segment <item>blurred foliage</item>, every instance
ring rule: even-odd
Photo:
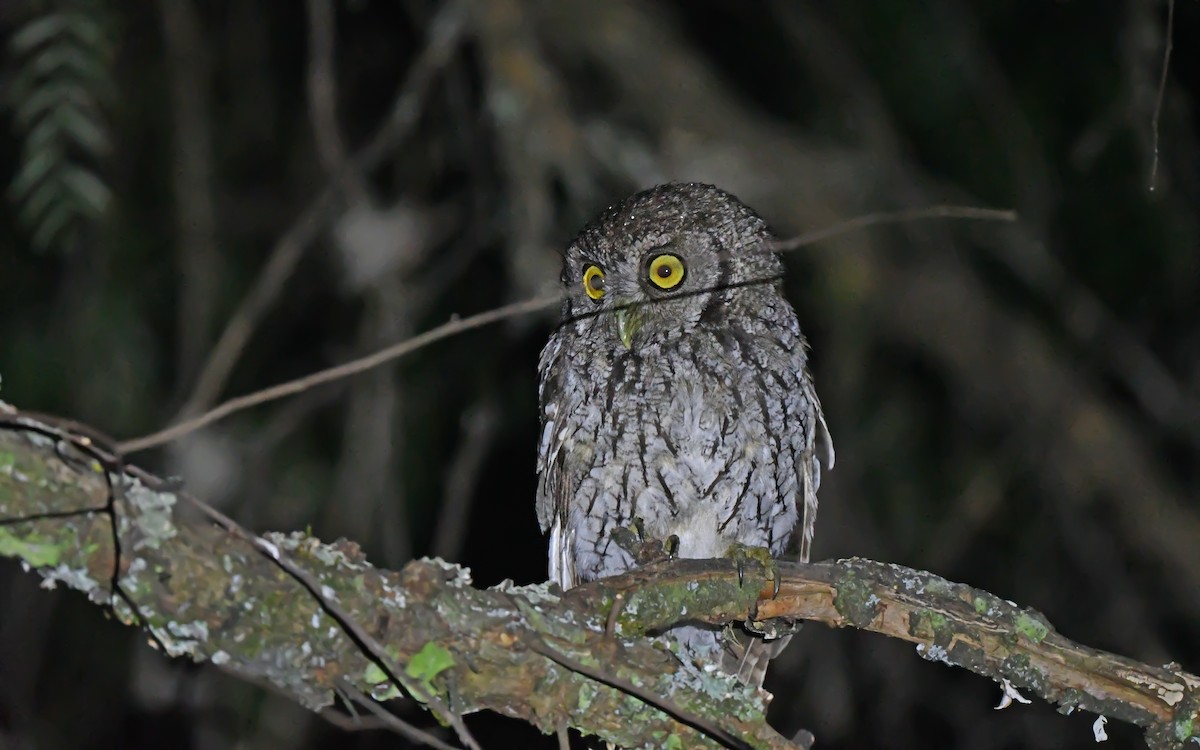
[[[532,295],[558,276],[558,251],[594,212],[634,190],[667,179],[705,179],[735,192],[787,236],[873,211],[951,202],[1016,208],[1019,225],[928,221],[870,229],[789,254],[788,290],[813,345],[815,374],[838,449],[838,466],[825,478],[815,552],[822,557],[862,555],[932,570],[1038,608],[1068,637],[1144,660],[1200,669],[1200,501],[1200,2],[1177,0],[1174,56],[1161,104],[1158,180],[1149,183],[1167,7],[1163,2],[796,2],[516,0],[473,2],[456,37],[452,6],[430,0],[48,2],[0,2],[9,133],[0,157],[13,200],[0,206],[0,395],[21,407],[68,415],[125,438],[152,431],[188,411],[347,360],[448,320]],[[381,370],[243,413],[137,461],[182,480],[249,526],[355,538],[380,565],[438,553],[472,566],[480,583],[544,578],[546,549],[533,516],[537,354],[554,316],[515,320],[439,343]],[[390,734],[344,734],[278,697],[209,669],[169,663],[74,598],[37,591],[32,578],[0,566],[0,747],[397,747]],[[1092,747],[1091,716],[1062,716],[1039,704],[993,712],[999,687],[919,659],[908,647],[870,636],[807,627],[773,668],[774,718],[784,731],[811,728],[823,747]],[[295,252],[211,398],[193,399],[219,339],[282,249]],[[492,715],[469,718],[486,747],[554,747],[554,740]],[[366,169],[355,158],[387,127],[386,146]],[[1136,732],[1110,722],[1113,744],[1136,747]]]
[[[109,188],[95,171],[95,164],[110,152],[111,145],[102,109],[115,98],[112,65],[114,42],[106,9],[97,0],[57,0],[40,5],[29,20],[11,36],[8,46],[12,76],[8,89],[13,121],[22,138],[22,160],[9,189],[20,208],[20,219],[29,234],[29,244],[36,249],[76,246],[84,226],[104,215],[112,197]]]

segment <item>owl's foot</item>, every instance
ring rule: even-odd
[[[677,535],[671,535],[665,540],[656,540],[647,537],[643,520],[635,516],[630,527],[618,527],[612,531],[613,541],[633,557],[637,566],[644,566],[652,563],[675,559],[679,549],[679,540]]]
[[[795,634],[801,629],[803,622],[779,618],[763,621],[750,619],[743,622],[743,627],[749,632],[766,640],[773,640],[788,637]]]
[[[781,576],[776,565],[774,558],[768,548],[764,547],[751,546],[740,543],[734,543],[725,555],[734,561],[738,574],[739,586],[743,584],[745,566],[749,562],[756,563],[765,569],[772,578],[773,586],[773,598],[778,596],[781,584]]]

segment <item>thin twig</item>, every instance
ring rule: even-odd
[[[365,357],[266,389],[226,401],[210,411],[155,433],[121,443],[118,448],[125,453],[133,453],[169,442],[244,409],[304,391],[315,386],[362,372],[458,333],[512,317],[546,308],[559,301],[561,296],[535,298],[508,305],[464,319],[453,321]],[[772,243],[771,250],[784,252],[874,225],[940,218],[947,218],[1004,221],[1015,221],[1018,215],[1012,211],[963,206],[934,206],[894,212],[879,212],[863,215],[830,227]]]
[[[342,180],[336,178],[312,200],[295,222],[276,244],[266,264],[230,319],[208,358],[190,397],[176,416],[176,421],[200,411],[215,401],[262,317],[276,300],[307,247],[312,243],[334,214],[339,204]],[[377,166],[412,129],[421,111],[420,104],[435,74],[450,57],[465,25],[467,0],[454,0],[443,5],[431,23],[429,37],[425,47],[409,71],[387,121],[368,144],[348,162],[346,168],[354,172],[366,172]]]
[[[901,210],[890,212],[876,212],[856,217],[835,225],[771,243],[771,249],[780,252],[787,252],[831,238],[861,229],[883,224],[903,223],[931,219],[959,219],[1014,222],[1019,218],[1016,211],[963,206],[938,205],[927,207]]]
[[[374,715],[381,723],[394,732],[402,735],[414,741],[442,750],[458,750],[454,746],[447,743],[429,733],[410,724],[387,710],[379,703],[348,682],[343,684],[341,689],[360,706]]]
[[[167,443],[237,412],[281,398],[303,392],[314,387],[366,371],[383,363],[396,359],[433,343],[460,333],[524,314],[544,309],[558,303],[561,298],[557,295],[527,300],[504,306],[466,318],[453,320],[417,336],[358,359],[240,397],[233,398],[203,414],[150,435],[120,443],[118,447],[122,453],[129,454]]]
[[[346,714],[334,709],[325,709],[318,712],[319,717],[331,725],[347,732],[367,731],[384,729],[389,731],[392,727],[386,720],[373,717],[360,716],[356,713]]]
[[[200,365],[214,328],[214,303],[219,281],[219,256],[216,238],[216,211],[213,191],[211,86],[211,57],[207,50],[195,2],[191,0],[162,0],[158,3],[168,73],[170,77],[172,169],[171,173],[178,261],[177,280],[178,299],[177,320],[178,371],[182,374],[181,381],[191,378]],[[180,382],[180,396],[184,385]]]
[[[309,116],[319,161],[330,179],[341,182],[340,188],[357,203],[367,200],[369,193],[363,175],[348,164],[347,150],[338,126],[337,113],[337,91],[335,61],[336,17],[333,0],[306,0],[309,27],[307,92]]]
[[[489,397],[476,404],[464,415],[459,448],[452,459],[446,472],[444,497],[435,530],[432,554],[447,560],[457,559],[463,545],[472,498],[489,449],[495,437],[499,414],[498,406]]]
[[[1152,121],[1152,166],[1149,181],[1149,190],[1154,192],[1159,160],[1159,130],[1161,109],[1163,103],[1173,45],[1173,29],[1175,4],[1174,0],[1168,0],[1168,13],[1165,32],[1165,46],[1161,72]]]
[[[529,634],[523,641],[527,648],[566,668],[635,697],[663,711],[682,723],[732,748],[748,749],[752,746],[730,731],[703,717],[691,713],[669,699],[639,686],[630,681],[606,672],[600,668],[587,665],[552,648],[541,639]]]
[[[322,517],[336,522],[346,535],[370,545],[380,542],[384,564],[398,566],[412,557],[412,538],[404,484],[398,481],[395,469],[397,457],[405,455],[405,444],[412,436],[401,427],[405,424],[406,394],[396,361],[391,361],[363,375],[352,389],[342,409],[341,445],[334,472],[332,496],[339,502],[327,504]],[[414,335],[413,325],[423,311],[414,308],[415,299],[405,293],[407,270],[396,269],[373,280],[362,292],[367,309],[359,322],[357,351],[371,352],[392,342],[407,340]]]

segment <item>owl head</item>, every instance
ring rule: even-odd
[[[701,325],[720,326],[733,313],[751,313],[764,294],[777,295],[782,266],[778,256],[767,247],[771,235],[764,221],[735,197],[711,185],[696,183],[669,183],[641,192],[610,208],[589,224],[567,248],[561,278],[566,291],[562,323],[599,344],[636,350],[676,338]]]

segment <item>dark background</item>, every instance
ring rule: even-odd
[[[249,337],[200,407],[344,361],[448,320],[536,294],[558,275],[558,252],[591,214],[633,191],[670,178],[714,181],[755,207],[785,236],[872,212],[945,202],[1017,209],[1019,224],[927,220],[851,233],[788,255],[788,290],[812,344],[815,375],[839,454],[822,488],[816,557],[862,555],[935,571],[1041,610],[1068,637],[1146,661],[1200,670],[1200,110],[1200,1],[1179,0],[1158,132],[1153,127],[1168,9],[1161,1],[659,2],[489,0],[472,4],[463,30],[413,70],[432,29],[454,12],[428,0],[3,1],[5,137],[0,142],[0,171],[11,186],[0,212],[0,396],[18,406],[75,417],[124,439],[161,428],[187,405],[217,340],[280,247],[297,259],[253,319]],[[545,579],[545,544],[535,521],[536,357],[554,319],[550,313],[524,317],[438,343],[390,366],[237,415],[137,461],[186,484],[254,530],[311,528],[321,539],[354,538],[381,567],[431,553],[470,565],[478,584]],[[400,748],[405,742],[385,733],[345,734],[279,696],[233,679],[215,668],[167,661],[75,593],[38,591],[37,579],[0,562],[0,748]],[[1091,715],[1062,716],[1040,701],[995,712],[998,685],[921,659],[911,647],[873,635],[808,626],[772,669],[773,721],[786,733],[807,726],[823,748],[1092,748]],[[518,723],[482,714],[467,720],[486,747],[553,747],[553,741]],[[1109,723],[1110,747],[1138,747],[1137,730]],[[368,170],[345,163],[386,129]],[[71,22],[38,38],[29,27],[57,13]],[[38,67],[50,47],[69,62]],[[415,708],[399,708],[413,722],[433,723]],[[384,125],[401,97],[398,125]]]

